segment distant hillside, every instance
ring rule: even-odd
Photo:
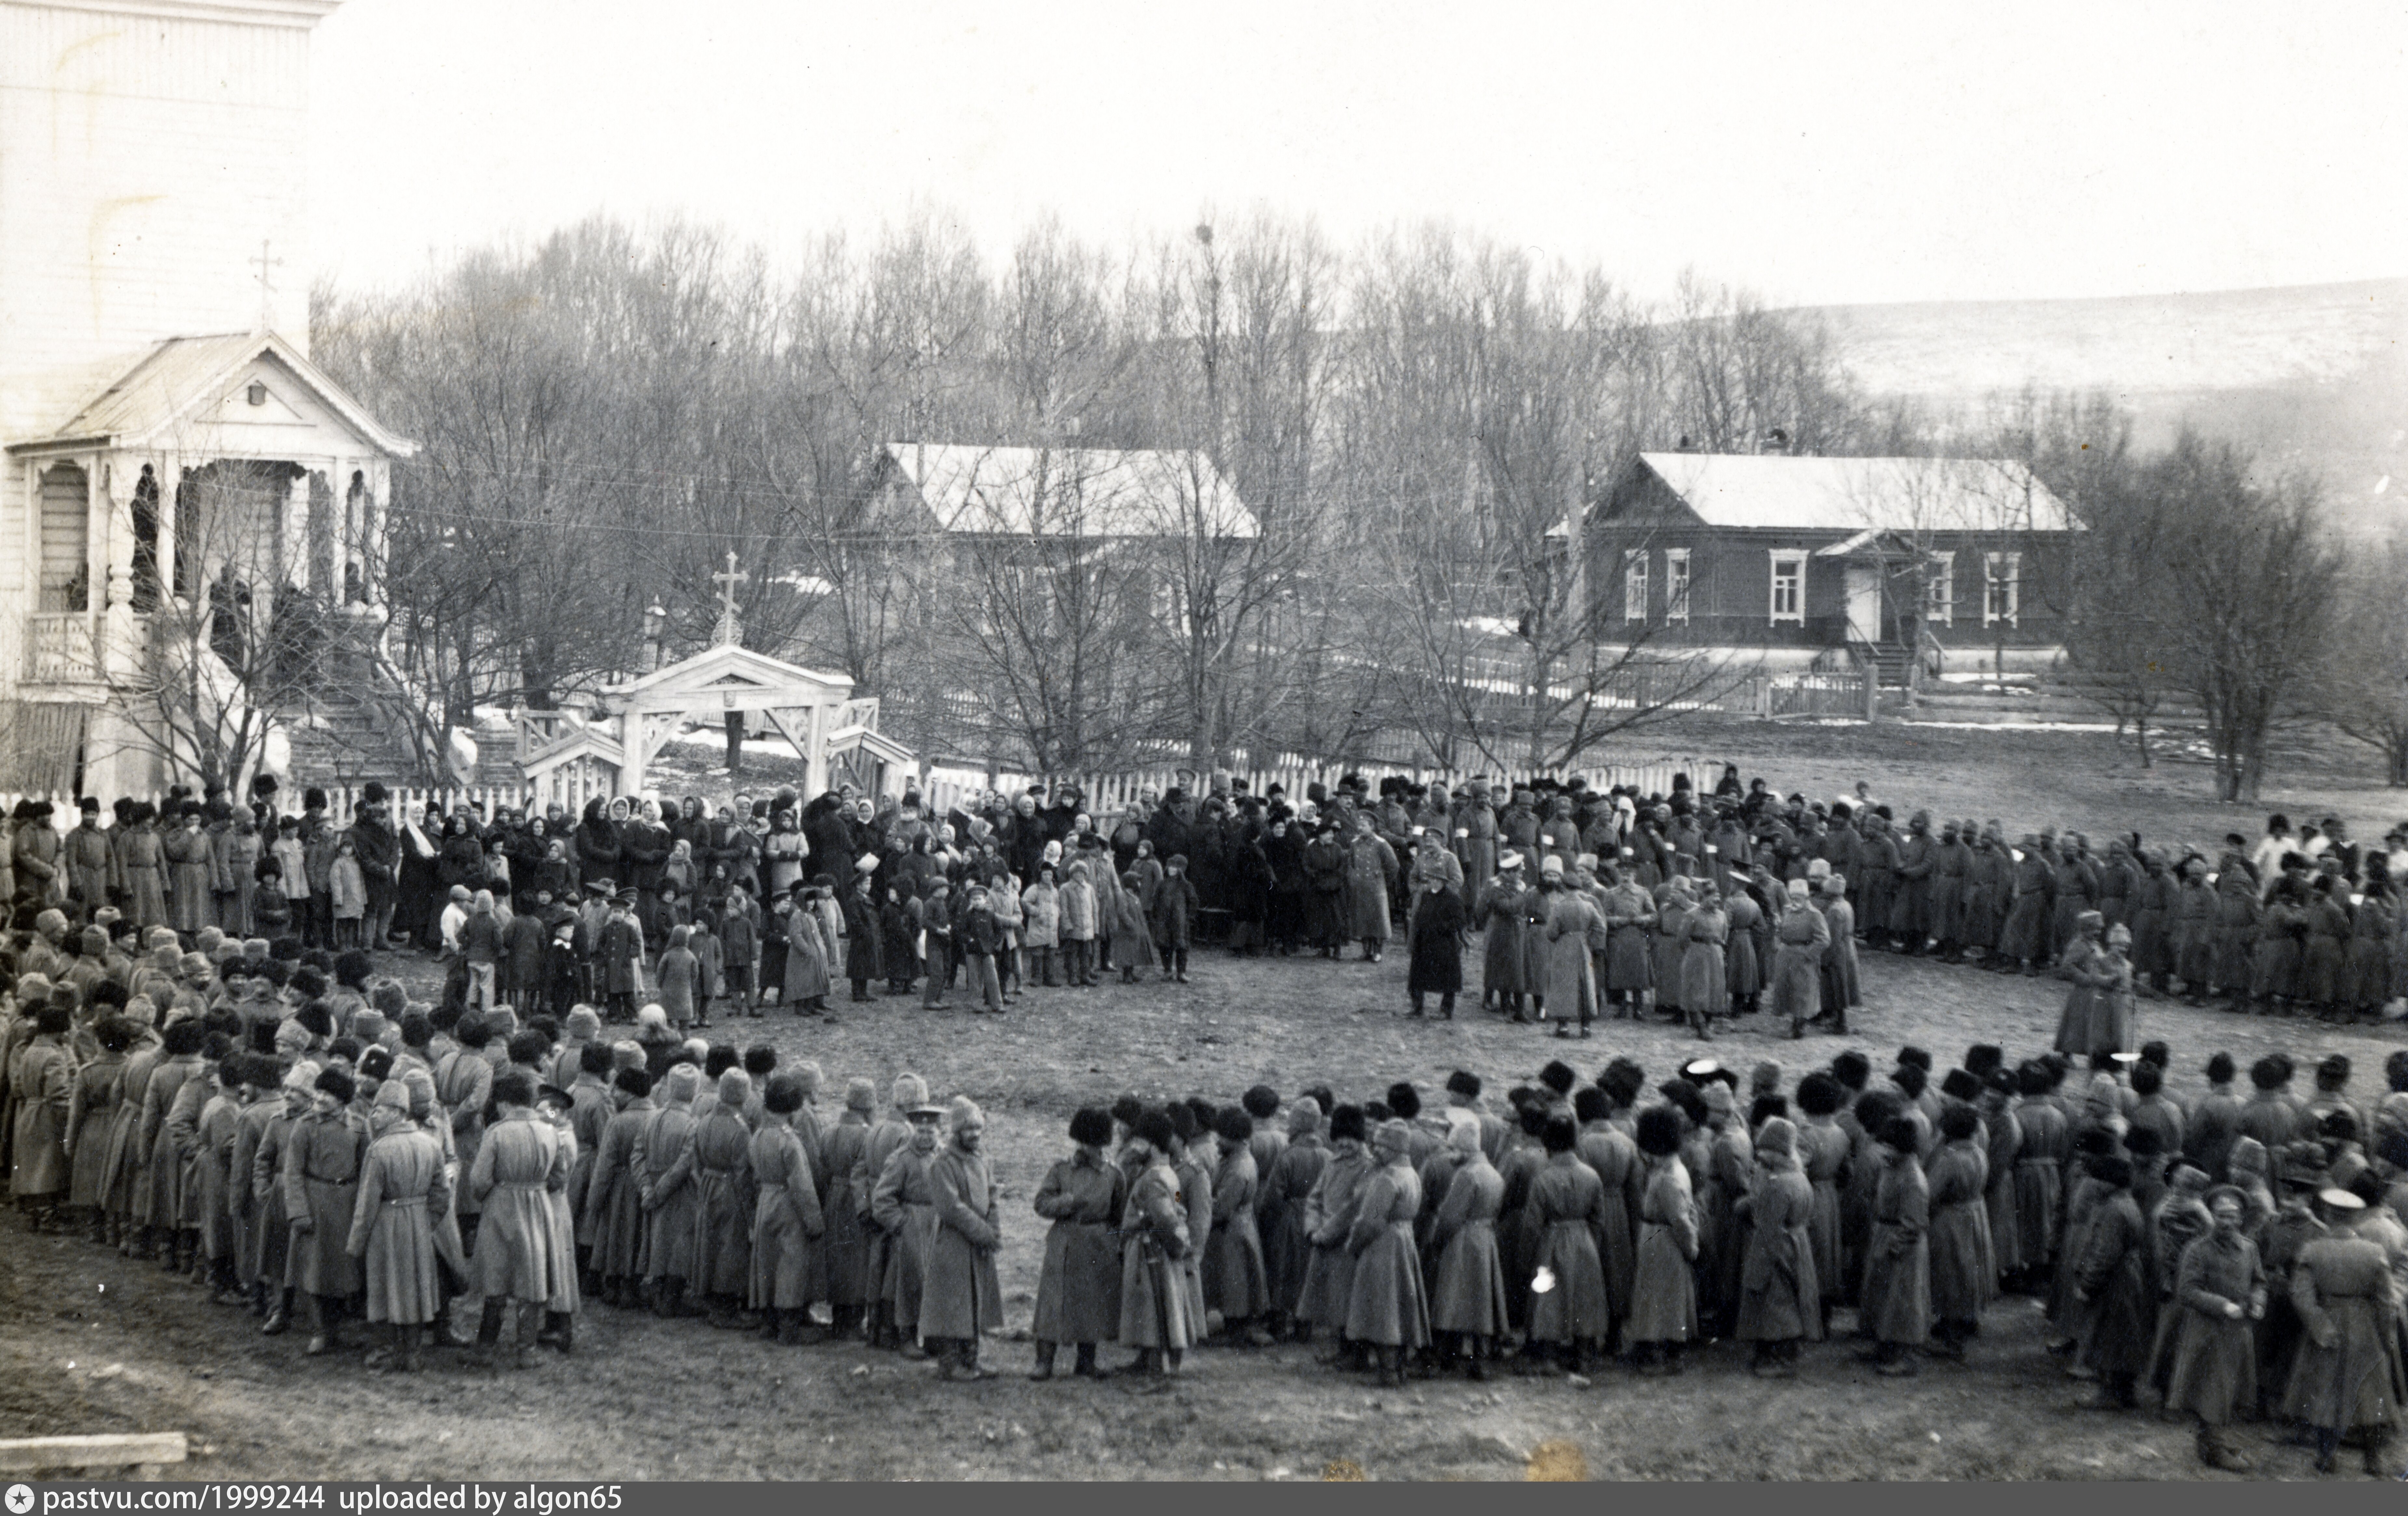
[[[2139,443],[2160,447],[2186,419],[2200,430],[2249,445],[2270,463],[2298,463],[2319,473],[2344,523],[2370,532],[2406,519],[2400,507],[2408,485],[2408,279],[2327,285],[2103,299],[1931,303],[1812,308],[1827,322],[1847,365],[1869,389],[1951,410],[2030,384],[2045,389],[2105,390],[2134,412]]]

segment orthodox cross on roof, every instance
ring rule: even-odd
[[[724,586],[722,594],[723,611],[715,633],[715,643],[732,645],[740,643],[741,638],[736,605],[737,586],[749,579],[749,574],[738,569],[738,556],[732,548],[726,555],[726,571],[711,574],[711,579]]]
[[[261,307],[260,325],[263,330],[273,329],[273,296],[272,269],[281,267],[284,259],[270,257],[270,241],[263,238],[260,255],[247,261],[258,269]]]

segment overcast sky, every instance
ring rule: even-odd
[[[1206,207],[1309,215],[1342,242],[1400,222],[1440,217],[1574,263],[1596,262],[1651,296],[1688,266],[1786,303],[2094,296],[2314,282],[2408,274],[2408,7],[2399,4],[1938,5],[1657,4],[820,4],[782,0],[350,0],[316,33],[311,105],[317,264],[348,285],[394,282],[464,245],[542,232],[598,209],[635,219],[677,210],[775,248],[833,226],[867,236],[919,204],[945,208],[997,252],[1043,210],[1098,238],[1184,230]]]

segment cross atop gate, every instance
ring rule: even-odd
[[[726,571],[712,574],[710,578],[723,585],[723,612],[715,634],[715,642],[722,644],[738,644],[741,639],[736,606],[737,585],[749,580],[749,574],[738,569],[738,554],[732,548],[726,555]]]

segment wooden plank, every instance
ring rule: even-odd
[[[89,1468],[182,1463],[188,1457],[188,1438],[183,1432],[147,1434],[123,1434],[0,1439],[0,1472],[19,1472],[52,1468]]]

